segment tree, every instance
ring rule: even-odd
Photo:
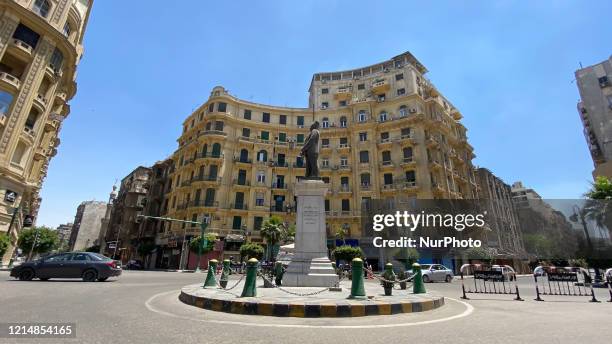
[[[344,246],[346,245],[345,240],[347,234],[347,230],[345,228],[341,227],[337,228],[334,234],[335,234],[335,238],[342,241],[342,246]]]
[[[272,216],[264,222],[260,231],[261,236],[264,238],[267,244],[266,253],[266,259],[270,259],[271,247],[273,246],[280,242],[280,241],[284,236],[286,232],[285,227],[281,218],[277,216]]]
[[[0,258],[5,254],[7,250],[10,243],[9,236],[4,233],[0,233]]]
[[[203,235],[206,240],[206,246],[200,235],[192,238],[189,243],[189,247],[192,252],[197,253],[199,252],[199,248],[202,247],[202,254],[212,251],[214,247],[214,243],[216,239],[216,235],[211,233],[207,233]]]
[[[347,262],[351,262],[355,258],[364,258],[364,254],[360,247],[354,247],[347,245],[337,247],[332,253],[332,257],[333,256],[335,260],[343,260]]]
[[[89,247],[84,251],[89,252],[96,252],[96,253],[100,251],[100,246],[98,245],[94,245]]]
[[[397,254],[395,258],[399,261],[404,263],[405,270],[406,269],[410,269],[413,263],[417,262],[420,257],[420,254],[417,249],[413,248],[404,248],[406,249],[401,249],[399,253]]]
[[[18,247],[24,252],[28,253],[31,251],[39,254],[49,252],[55,249],[58,244],[58,238],[57,231],[51,229],[43,226],[44,227],[36,227],[25,229],[19,232]],[[35,248],[32,250],[32,245]],[[36,244],[34,245],[35,240],[36,240]]]
[[[603,176],[598,176],[595,181],[592,185],[591,189],[585,194],[588,198],[593,199],[597,199],[601,200],[606,199],[612,199],[612,181],[607,178]]]
[[[141,242],[137,249],[139,255],[143,257],[144,257],[150,254],[156,247],[155,243],[151,242]]]
[[[247,260],[251,258],[255,258],[259,260],[263,257],[264,250],[262,246],[258,244],[254,243],[245,243],[247,244],[243,244],[240,248],[240,252],[241,260]]]
[[[489,263],[493,260],[493,256],[492,255],[487,249],[480,247],[474,247],[470,248],[465,251],[468,258],[468,259],[473,260],[479,260],[485,263]]]

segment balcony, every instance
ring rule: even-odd
[[[371,184],[367,183],[361,183],[360,185],[360,189],[364,191],[370,191],[371,189]]]
[[[26,136],[32,139],[36,136],[36,134],[33,128],[33,126],[29,126],[26,124],[27,125],[23,128],[23,132],[27,135]]]
[[[350,165],[339,165],[338,168],[341,171],[350,171],[352,170]]]
[[[428,163],[429,163],[430,168],[437,170],[441,169],[442,166],[438,160],[434,159],[429,159]]]
[[[220,183],[221,181],[221,177],[219,177],[216,175],[211,176],[209,175],[203,175],[201,176],[196,176],[191,180],[192,184],[194,182],[203,182],[216,183],[216,182]]]
[[[250,182],[246,180],[234,179],[233,182],[233,186],[241,187],[240,186],[246,187],[250,186]]]
[[[202,159],[221,159],[223,158],[223,154],[217,153],[198,153],[196,157],[197,160]]]
[[[346,100],[351,98],[352,96],[352,91],[350,87],[341,87],[339,88],[338,88],[336,93],[334,94],[334,98],[337,100]]]
[[[286,205],[282,205],[278,204],[280,205],[275,205],[270,207],[270,212],[278,212],[282,213],[285,212]]]
[[[402,135],[397,141],[401,143],[409,143],[412,145],[416,145],[417,143],[413,136],[411,135]]]
[[[306,167],[304,163],[293,163],[293,168],[304,168]]]
[[[387,192],[391,191],[395,191],[396,189],[396,185],[392,183],[390,184],[383,184],[381,189],[381,193],[382,192],[388,191]]]
[[[252,160],[247,158],[242,158],[234,157],[233,161],[235,162],[233,163],[246,164],[252,164]]]
[[[5,72],[0,72],[0,81],[15,89],[15,90],[19,89],[20,85],[20,80],[15,76]]]
[[[4,127],[6,123],[7,117],[5,114],[0,114],[0,126]]]
[[[186,181],[182,181],[180,184],[180,187],[187,187],[191,185],[192,181],[193,180],[184,180]]]
[[[338,150],[340,151],[341,150],[350,150],[350,145],[347,143],[343,144],[339,144],[338,146]]]
[[[10,43],[9,48],[13,53],[22,59],[27,59],[31,58],[33,52],[33,48],[28,44],[16,38],[13,38]]]
[[[244,141],[250,143],[256,142],[255,141],[255,139],[250,137],[245,136],[241,136],[237,139],[239,139],[239,141]]]
[[[400,166],[404,167],[408,167],[416,165],[416,160],[413,158],[415,157],[405,157],[400,164]]]
[[[272,185],[272,189],[282,190],[286,190],[288,186],[288,184],[286,183],[273,183]]]
[[[289,164],[286,162],[273,162],[273,167],[276,168],[288,168]]]
[[[438,139],[432,136],[426,136],[425,140],[428,148],[434,148],[439,146],[439,142]]]
[[[379,79],[375,81],[374,81],[371,86],[372,92],[377,93],[382,93],[388,91],[390,88],[390,86],[388,82],[384,79]]]
[[[247,204],[243,203],[235,203],[230,205],[230,209],[239,210],[248,210],[248,208]]]
[[[324,149],[329,149],[331,148],[329,144],[322,144],[321,147],[322,151]]]
[[[402,189],[403,190],[415,190],[417,189],[417,185],[416,181],[403,181],[399,183],[398,188]]]
[[[386,160],[388,161],[382,161],[380,164],[380,168],[386,170],[393,169],[395,166],[394,162],[390,160]]]
[[[44,112],[44,110],[46,107],[47,103],[47,99],[41,94],[37,94],[37,95],[34,99],[34,105],[38,107],[41,112]]]
[[[205,131],[200,133],[200,136],[220,136],[224,137],[228,134],[221,130],[207,130]]]
[[[349,184],[341,184],[339,189],[337,191],[338,194],[350,193],[352,192]]]
[[[432,192],[439,195],[444,193],[445,191],[443,187],[436,182],[434,180],[432,183]]]
[[[377,142],[379,147],[383,147],[390,146],[392,143],[393,142],[391,138],[382,138]]]

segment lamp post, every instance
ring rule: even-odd
[[[208,222],[206,217],[204,217],[202,222],[200,224],[200,241],[198,247],[198,263],[195,272],[200,272],[201,270],[201,259],[203,246],[207,246],[208,242],[207,238],[204,237],[204,233],[207,227]]]

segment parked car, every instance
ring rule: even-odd
[[[501,271],[504,279],[504,281],[512,281],[516,280],[516,273],[510,268],[506,266],[494,265],[491,268],[492,271]]]
[[[439,264],[422,264],[421,267],[423,282],[427,283],[431,282],[440,281],[444,281],[448,283],[452,282],[454,275],[452,271],[443,265]],[[411,273],[413,271],[408,271]]]
[[[84,281],[91,282],[96,281],[104,281],[111,277],[115,277],[121,275],[122,269],[117,266],[115,261],[107,257],[97,253],[87,252],[71,252],[65,253],[53,254],[42,258],[24,263],[12,269],[10,275],[23,281],[29,281],[35,278],[45,281],[51,278],[80,278]]]
[[[144,270],[144,265],[142,261],[138,260],[130,260],[125,264],[124,269],[131,270]]]

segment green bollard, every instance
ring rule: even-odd
[[[209,287],[216,287],[217,285],[215,279],[215,274],[218,261],[214,259],[213,259],[209,261],[208,272],[203,286],[204,288]]]
[[[256,288],[257,269],[258,261],[255,257],[248,260],[247,265],[246,279],[241,296],[242,297],[255,297],[257,293]]]
[[[277,286],[281,286],[282,284],[282,280],[284,273],[283,264],[280,262],[275,262],[274,271],[275,279],[275,283]]]
[[[354,258],[351,263],[352,275],[351,295],[348,297],[352,299],[358,298],[361,299],[365,299],[366,297],[365,289],[364,285],[363,266],[363,261],[359,258]]]
[[[223,266],[221,276],[219,282],[220,285],[224,290],[227,286],[229,276],[231,272],[230,264],[230,260],[226,258],[223,262]]]
[[[385,265],[385,269],[382,275],[383,278],[390,281],[395,281],[396,277],[394,272],[393,271],[393,266],[390,262]],[[394,283],[388,282],[382,282],[384,289],[385,296],[391,296],[392,294],[393,287]]]
[[[426,293],[426,291],[422,276],[422,273],[420,264],[416,263],[415,262],[412,266],[414,276],[413,283],[413,293],[415,294]]]

